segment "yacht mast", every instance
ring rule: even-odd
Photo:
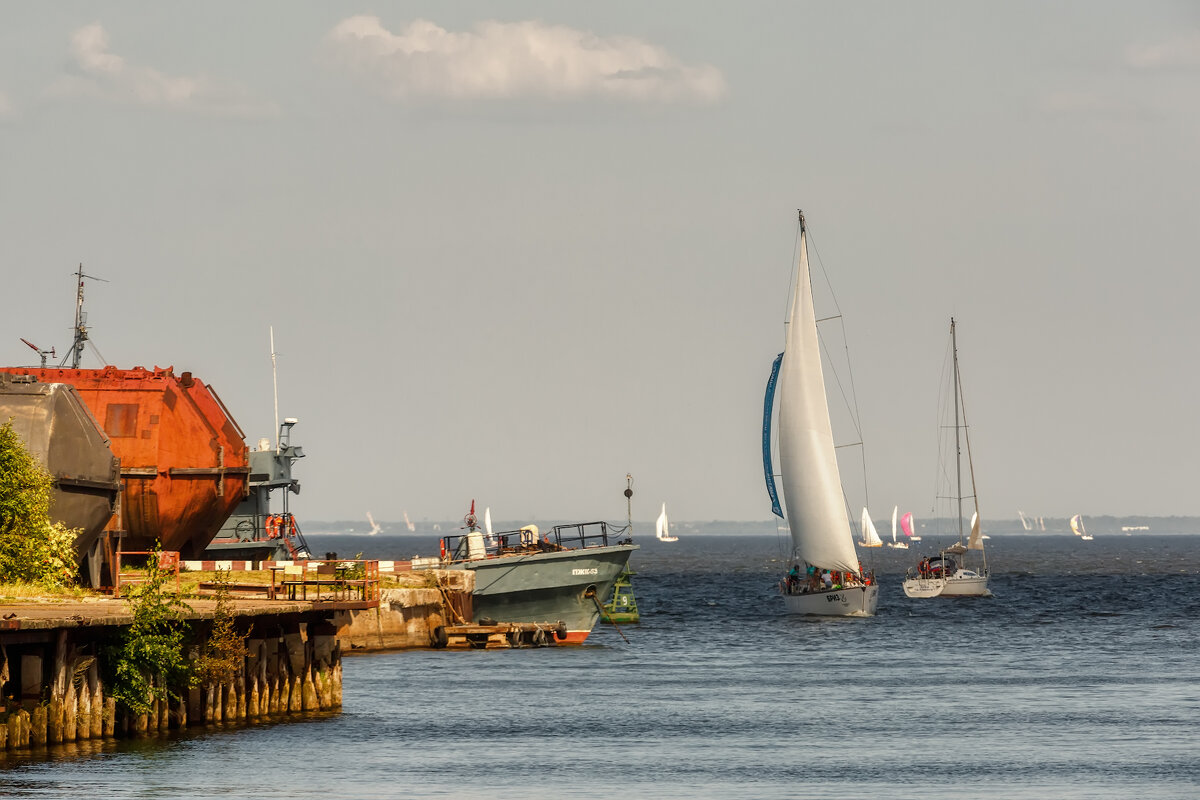
[[[959,543],[963,544],[963,522],[961,476],[960,408],[959,385],[959,372],[956,341],[955,320],[951,317],[951,330],[953,357],[953,389],[955,405],[955,431],[957,499]]]

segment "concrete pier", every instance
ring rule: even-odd
[[[437,645],[435,631],[439,628],[470,622],[472,617],[471,596],[474,589],[474,573],[468,570],[430,570],[413,574],[413,586],[381,589],[378,607],[369,609],[353,609],[337,612],[334,617],[339,639],[347,650],[362,651],[427,648]]]
[[[241,667],[233,681],[220,686],[168,687],[179,698],[156,704],[149,714],[132,715],[121,711],[102,680],[104,650],[133,619],[124,600],[100,599],[84,601],[3,603],[0,607],[0,746],[4,750],[50,746],[104,738],[153,735],[163,731],[199,725],[252,724],[286,715],[335,710],[341,705],[341,651],[333,616],[346,612],[337,603],[231,600],[231,611],[240,630],[248,635]],[[200,631],[210,622],[217,602],[211,599],[192,599],[183,620]]]

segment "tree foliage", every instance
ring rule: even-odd
[[[194,682],[203,685],[220,685],[229,683],[242,673],[246,653],[245,644],[246,635],[238,633],[233,614],[229,586],[229,572],[219,570],[216,576],[216,600],[211,631],[201,648],[201,653],[195,667]]]
[[[179,695],[171,689],[188,686],[193,670],[183,655],[187,631],[182,615],[191,608],[175,594],[166,592],[166,584],[170,573],[160,567],[160,551],[157,546],[149,558],[147,580],[131,590],[129,601],[134,621],[124,630],[117,644],[109,648],[106,661],[114,697],[125,707],[135,714],[149,713],[155,700],[163,701]]]
[[[74,545],[78,530],[50,520],[49,509],[53,478],[29,451],[13,428],[10,420],[0,426],[0,581],[33,583],[48,586],[64,586],[74,581],[77,571]]]

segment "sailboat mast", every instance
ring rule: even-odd
[[[953,388],[955,405],[955,424],[956,468],[958,527],[960,545],[963,543],[963,524],[961,473],[960,409],[959,384],[959,371],[956,340],[955,321],[952,317],[951,322],[951,331],[953,358],[953,378],[954,384]]]

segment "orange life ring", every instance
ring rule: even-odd
[[[446,559],[447,551],[445,541],[444,539],[440,541],[440,554],[442,559]]]

